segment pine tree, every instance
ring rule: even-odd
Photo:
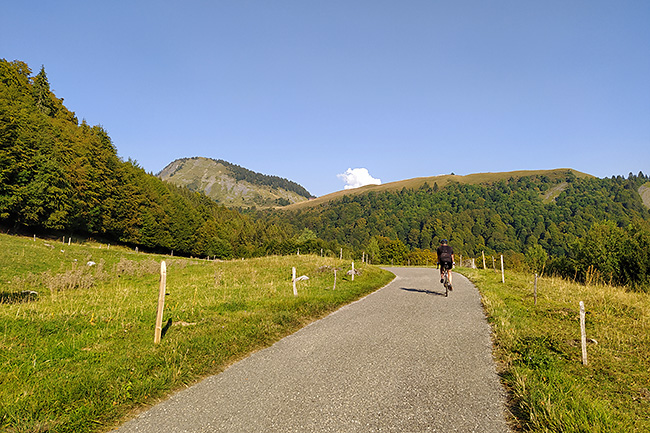
[[[50,90],[50,85],[45,70],[44,66],[42,66],[40,72],[33,78],[32,91],[33,97],[40,112],[48,116],[53,117],[56,115],[56,106],[53,102],[53,96]]]

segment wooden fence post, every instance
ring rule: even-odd
[[[293,288],[293,292],[294,296],[296,296],[298,295],[297,291],[296,282],[296,268],[294,267],[292,267],[292,276]]]
[[[535,273],[534,288],[534,304],[536,307],[537,303],[537,287],[538,277],[537,273]]]
[[[588,363],[587,354],[586,331],[585,318],[585,309],[584,302],[580,300],[579,306],[580,304],[580,316],[581,338],[582,358],[582,362],[585,367]]]
[[[352,262],[351,277],[351,281],[354,281],[355,270],[354,263],[355,262]]]
[[[157,344],[161,342],[162,325],[165,297],[166,289],[166,265],[165,261],[161,261],[160,279],[160,283],[157,314],[156,321],[154,340],[154,344]]]
[[[333,290],[337,289],[336,288],[337,272],[336,268],[335,270],[334,268],[334,283]]]
[[[342,260],[342,247],[340,250],[340,260]]]
[[[482,255],[483,267],[484,271],[486,268],[486,264],[484,251],[482,251]]]
[[[504,272],[504,261],[502,253],[501,255],[501,269],[502,279],[502,283],[505,283]]]

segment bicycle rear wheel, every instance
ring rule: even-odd
[[[443,282],[445,289],[445,297],[448,297],[449,289],[448,272],[450,271],[446,271],[444,275],[444,284]]]

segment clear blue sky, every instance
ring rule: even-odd
[[[317,196],[344,189],[343,174],[350,168],[364,168],[382,183],[422,176],[568,167],[602,177],[650,171],[650,0],[439,1],[433,0],[305,0],[65,1],[5,1],[0,28],[0,58],[26,61],[35,74],[44,65],[54,92],[65,100],[65,105],[90,124],[101,124],[109,133],[122,159],[132,158],[148,171],[156,173],[176,158],[200,156],[226,160],[250,169],[295,180]]]

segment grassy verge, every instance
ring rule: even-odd
[[[543,278],[538,281],[538,303],[535,307],[533,292],[533,276],[507,272],[506,284],[501,283],[501,275],[490,271],[476,270],[462,270],[479,288],[495,336],[496,354],[501,366],[502,379],[511,397],[511,408],[517,430],[543,432],[650,432],[650,294],[628,293],[623,289],[606,286],[584,286],[553,278]],[[584,301],[587,313],[587,338],[592,340],[588,346],[588,366],[582,366],[579,319],[579,301]]]
[[[106,431],[131,412],[207,375],[216,373],[255,350],[265,347],[314,320],[386,284],[393,275],[372,266],[359,266],[361,273],[353,282],[340,271],[336,289],[332,291],[334,267],[348,271],[350,263],[333,259],[310,256],[270,257],[244,261],[214,262],[138,254],[121,248],[95,245],[73,245],[0,235],[0,350],[0,430],[10,432],[79,432]],[[168,326],[161,344],[153,345],[153,338],[158,292],[160,262],[163,258],[167,263],[167,293],[164,321]],[[299,297],[293,295],[290,271],[295,265],[298,275],[308,275],[310,280],[298,282]],[[22,291],[37,291],[38,295],[23,294]]]

